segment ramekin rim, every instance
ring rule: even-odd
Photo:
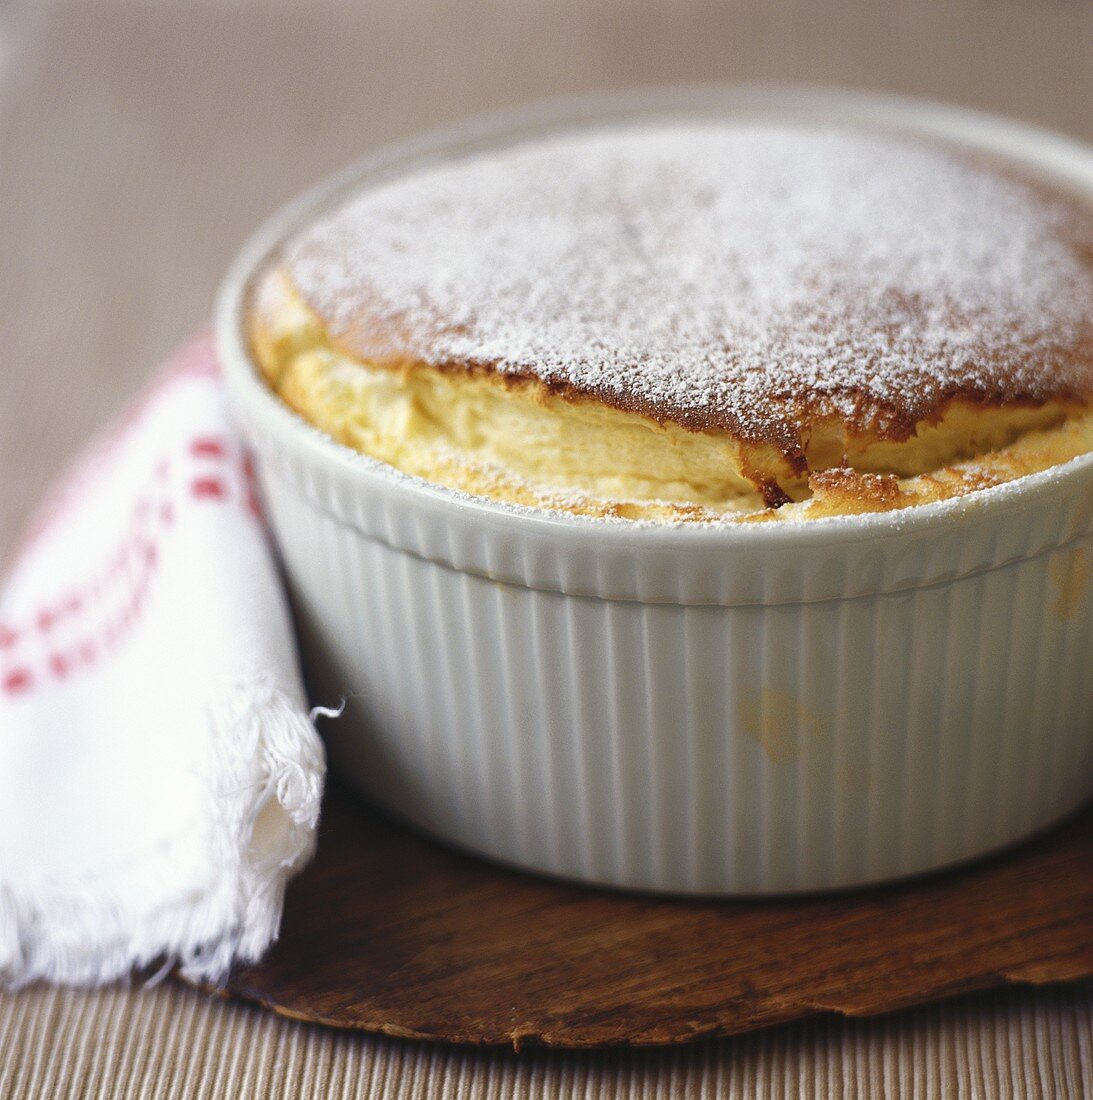
[[[983,511],[1007,511],[1052,488],[1062,489],[1093,476],[1093,452],[999,485],[950,499],[888,511],[794,521],[648,522],[580,515],[512,504],[466,493],[410,475],[336,441],[289,408],[260,379],[247,347],[242,320],[252,279],[291,234],[362,185],[376,184],[446,153],[501,146],[527,136],[592,125],[673,116],[694,112],[730,114],[733,110],[772,111],[784,117],[842,118],[844,122],[881,123],[902,131],[961,137],[968,143],[1027,163],[1042,171],[1066,172],[1080,164],[1093,195],[1093,150],[1081,142],[1048,129],[934,101],[864,91],[791,84],[688,85],[551,98],[439,126],[408,140],[385,144],[281,207],[252,234],[233,261],[216,295],[215,339],[230,397],[258,421],[263,434],[289,446],[297,456],[360,480],[361,488],[400,494],[429,508],[446,510],[452,518],[473,519],[526,533],[533,529],[573,538],[702,547],[738,544],[799,546],[863,540],[946,526]],[[1044,160],[1030,155],[1038,147]]]

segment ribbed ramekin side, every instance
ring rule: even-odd
[[[312,692],[325,703],[348,696],[347,714],[324,729],[338,770],[376,801],[424,829],[475,851],[548,873],[634,888],[692,892],[759,893],[831,888],[896,877],[956,862],[1017,839],[1065,814],[1090,795],[1093,704],[1088,675],[1093,616],[1089,533],[1070,529],[1061,549],[916,589],[765,605],[687,606],[567,595],[489,579],[418,557],[362,533],[325,510],[321,473],[262,461],[259,467],[299,622]],[[847,564],[821,553],[813,558],[827,591]],[[797,584],[807,591],[810,559],[802,557]],[[390,515],[391,527],[416,519]]]

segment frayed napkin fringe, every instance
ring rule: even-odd
[[[215,697],[226,700],[209,713],[217,752],[204,783],[208,798],[207,813],[194,827],[209,830],[215,881],[180,893],[176,882],[177,855],[193,850],[194,837],[182,836],[156,846],[109,873],[118,880],[107,890],[99,879],[85,898],[72,883],[64,887],[47,882],[18,894],[9,886],[0,885],[0,983],[15,988],[39,979],[71,985],[95,985],[115,980],[158,960],[178,967],[188,979],[216,984],[224,978],[233,962],[254,962],[278,936],[288,873],[304,864],[313,853],[325,771],[324,749],[304,707],[260,676],[237,683]],[[166,899],[149,912],[134,912],[134,899]]]

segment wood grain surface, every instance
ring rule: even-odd
[[[335,786],[327,795],[318,858],[290,888],[281,940],[265,961],[231,976],[227,991],[286,1016],[330,1026],[468,1044],[541,1044],[571,1048],[599,1045],[659,1045],[729,1034],[829,1011],[861,1017],[1012,982],[1047,983],[1093,976],[1093,810],[1022,846],[970,866],[892,887],[776,901],[675,900],[586,888],[504,869],[446,848],[390,821]]]

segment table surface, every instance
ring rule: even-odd
[[[420,0],[294,2],[290,0],[11,0],[0,8],[0,306],[0,330],[9,353],[0,376],[0,560],[9,551],[27,511],[68,456],[127,401],[154,364],[207,319],[219,274],[255,223],[296,191],[382,142],[475,111],[564,92],[640,84],[721,80],[800,80],[923,95],[1010,114],[1093,140],[1093,5],[1083,0]],[[1015,991],[957,1001],[873,1021],[820,1020],[737,1039],[671,1051],[575,1055],[462,1051],[316,1030],[166,985],[151,990],[60,991],[43,988],[0,996],[0,1096],[332,1096],[434,1097],[872,1096],[1093,1097],[1093,988]]]

